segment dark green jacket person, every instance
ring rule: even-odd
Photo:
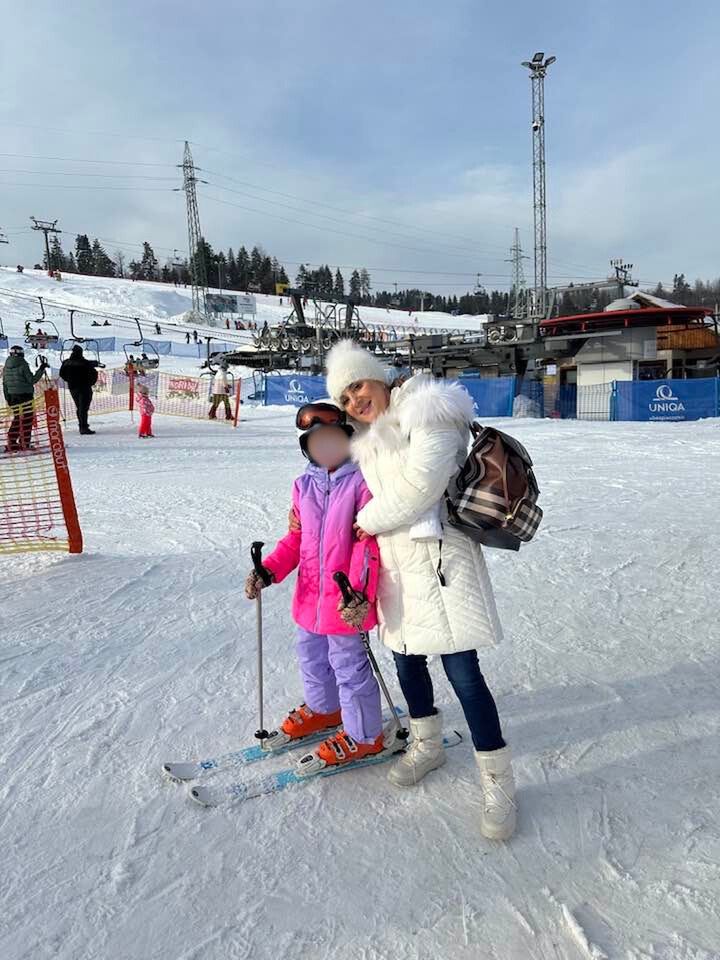
[[[38,370],[33,374],[30,367],[25,358],[22,347],[15,346],[11,348],[3,369],[3,389],[5,400],[8,405],[15,405],[27,402],[33,398],[35,384],[42,376],[48,365],[44,360]]]

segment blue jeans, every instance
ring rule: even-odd
[[[476,650],[441,655],[444,670],[461,704],[472,738],[475,749],[481,751],[490,751],[502,748],[506,745],[502,735],[497,709],[492,695],[480,670]],[[399,681],[411,718],[421,718],[435,714],[433,686],[427,664],[427,656],[401,654],[393,652]]]

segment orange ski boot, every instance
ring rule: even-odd
[[[315,755],[328,766],[334,766],[352,762],[374,754],[382,752],[385,746],[384,733],[380,734],[375,741],[368,743],[356,742],[346,731],[342,730],[333,736],[325,740],[315,751]]]
[[[340,710],[330,713],[317,713],[311,710],[305,703],[296,709],[291,711],[282,723],[275,735],[271,734],[269,746],[272,749],[294,740],[301,740],[307,737],[339,726],[342,722]]]

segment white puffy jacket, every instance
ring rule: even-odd
[[[417,375],[392,392],[389,409],[368,428],[357,434],[352,450],[374,498],[359,512],[357,521],[364,530],[377,536],[382,565],[378,590],[378,608],[382,641],[399,653],[435,655],[494,645],[503,638],[491,584],[481,547],[453,527],[444,524],[442,548],[438,540],[412,540],[410,535],[413,523],[443,498],[445,489],[467,455],[470,422],[474,415],[473,400],[461,385]],[[446,586],[442,586],[437,571],[441,555]]]
[[[213,395],[227,395],[229,382],[227,373],[224,369],[220,368],[215,373],[213,381]]]

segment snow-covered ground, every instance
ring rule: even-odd
[[[414,789],[399,792],[385,780],[385,767],[351,772],[229,810],[202,810],[159,774],[161,761],[212,754],[251,741],[256,722],[254,606],[241,595],[251,540],[274,541],[283,531],[292,478],[302,468],[289,409],[248,409],[237,432],[213,424],[157,419],[155,441],[138,443],[126,414],[94,419],[95,437],[66,436],[87,552],[79,557],[17,555],[0,560],[1,803],[0,954],[4,960],[336,960],[716,960],[720,955],[720,721],[717,577],[719,422],[648,424],[521,420],[511,426],[535,457],[546,517],[537,541],[517,555],[488,554],[508,640],[481,658],[515,754],[520,811],[517,835],[505,845],[485,841],[478,832],[478,784],[470,745],[450,750],[447,764]],[[289,611],[291,582],[265,594],[266,698],[275,721],[300,700]],[[432,670],[448,726],[466,730],[460,710],[437,663]],[[377,650],[397,696],[390,657]]]

